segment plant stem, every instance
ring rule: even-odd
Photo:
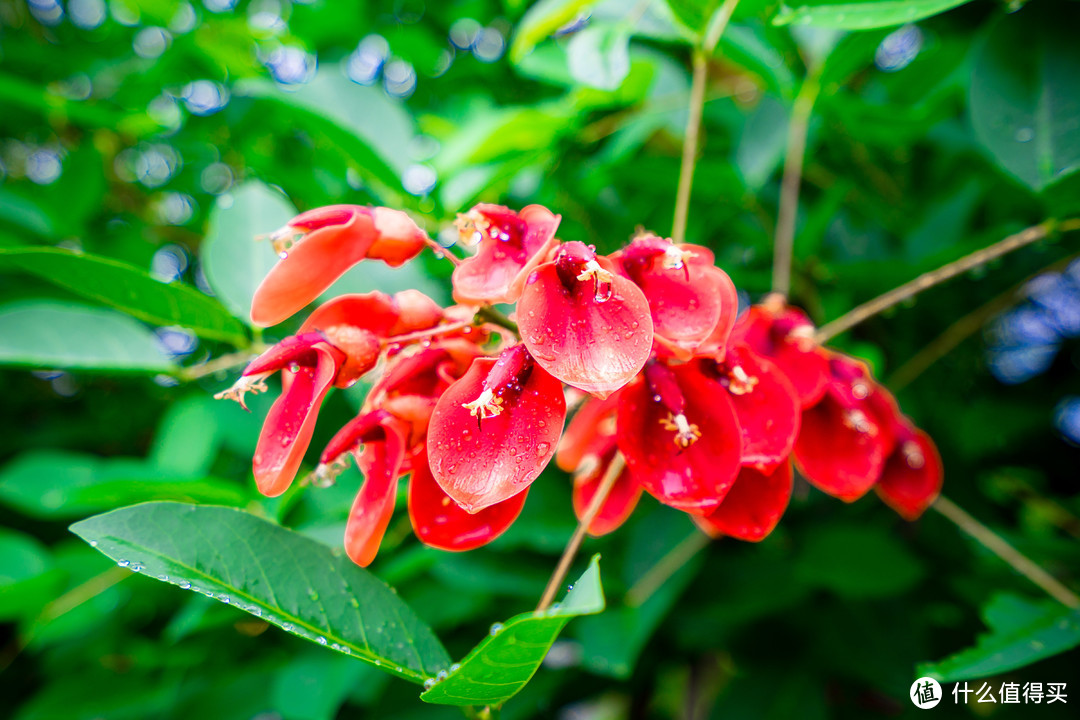
[[[994,244],[974,252],[934,270],[927,272],[908,282],[858,306],[818,329],[814,339],[819,343],[824,343],[869,318],[910,298],[923,291],[1020,248],[1045,238],[1055,232],[1063,232],[1080,228],[1080,220],[1075,219],[1059,222],[1053,218],[1029,227]]]
[[[1041,567],[1015,549],[1002,538],[944,496],[940,496],[931,507],[953,523],[1016,570],[1068,608],[1080,608],[1080,598]]]
[[[186,381],[191,381],[249,363],[253,359],[266,349],[260,342],[252,345],[249,349],[223,355],[204,363],[181,370],[178,375],[179,379]]]
[[[444,247],[431,237],[425,235],[424,240],[425,244],[434,251],[437,258],[444,258],[450,261],[455,267],[461,263],[461,259],[452,254],[448,247]]]
[[[691,192],[698,151],[699,138],[708,72],[708,56],[713,53],[737,5],[740,0],[725,0],[710,22],[708,31],[700,46],[694,49],[692,59],[692,77],[687,122],[684,139],[672,230],[672,240],[676,243],[684,242],[685,238]]]
[[[820,91],[820,69],[813,69],[808,73],[795,99],[789,125],[773,254],[772,291],[786,297],[790,292],[791,271],[794,238],[800,188],[810,119],[813,107]]]
[[[380,345],[385,346],[393,344],[402,344],[413,341],[453,332],[463,329],[472,325],[472,320],[466,320],[437,326],[405,334],[390,336],[380,341]]]
[[[509,330],[518,335],[518,326],[504,314],[492,306],[488,305],[484,305],[477,310],[476,316],[488,322],[499,326]]]
[[[590,525],[602,507],[617,479],[625,467],[625,460],[621,453],[616,453],[590,502],[582,516],[577,527],[566,546],[537,606],[536,611],[545,610],[551,605],[560,587],[565,582],[566,575]]]
[[[1006,291],[953,323],[937,337],[895,370],[886,382],[887,387],[895,393],[912,382],[936,362],[949,353],[974,334],[992,318],[1018,302],[1020,292],[1033,278],[1065,267],[1079,256],[1075,254],[1043,267]]]
[[[640,578],[635,583],[627,592],[624,599],[626,605],[632,607],[638,607],[642,605],[676,572],[710,543],[710,538],[703,533],[696,530],[673,548]]]

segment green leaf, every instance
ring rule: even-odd
[[[574,79],[587,86],[603,90],[613,90],[619,87],[630,71],[630,56],[629,52],[630,32],[620,24],[615,25],[592,25],[576,33],[570,41],[567,48],[569,70]]]
[[[147,503],[112,511],[71,525],[72,531],[121,565],[202,593],[257,616],[292,633],[373,664],[412,682],[421,682],[447,666],[449,658],[436,636],[387,585],[337,551],[283,527],[231,508],[170,503]]]
[[[1063,608],[1053,602],[1035,603],[1013,595],[1001,594],[994,597],[984,609],[984,619],[991,632],[979,637],[975,646],[938,662],[920,664],[916,672],[918,676],[930,676],[944,683],[995,675],[1024,666],[1080,646],[1080,610]]]
[[[226,307],[235,315],[246,320],[250,315],[251,300],[257,287],[278,260],[269,242],[256,240],[257,236],[268,234],[282,227],[297,214],[295,207],[277,191],[258,181],[249,181],[235,189],[211,210],[207,234],[202,247],[201,255],[207,280]]]
[[[704,33],[707,25],[715,10],[720,5],[720,0],[666,0],[667,4],[677,19],[686,27],[696,33]]]
[[[790,5],[784,3],[773,20],[774,25],[785,25],[794,24],[846,30],[866,30],[893,26],[918,21],[942,13],[972,0],[851,0],[847,2],[837,2],[833,0],[804,0]]]
[[[114,311],[75,304],[44,300],[30,300],[0,306],[0,363],[42,368],[87,369],[139,372],[169,372],[176,368],[160,350],[155,334],[134,320]]]
[[[520,691],[533,676],[553,643],[565,625],[574,617],[599,613],[605,606],[598,565],[599,554],[592,558],[588,568],[573,586],[561,605],[554,605],[547,611],[522,613],[501,624],[492,625],[491,634],[479,643],[446,678],[439,681],[421,695],[421,699],[430,703],[457,705],[500,705]]]
[[[86,454],[63,451],[33,450],[20,455],[0,470],[0,503],[30,517],[47,520],[76,518],[130,504],[154,500],[169,500],[214,503],[240,506],[249,502],[250,494],[234,482],[205,478],[201,475],[184,476],[155,463],[139,459],[117,458],[105,459]]]
[[[246,345],[245,327],[229,314],[220,302],[188,286],[179,283],[167,284],[159,281],[138,268],[109,258],[95,256],[58,248],[23,247],[0,250],[0,270],[11,268],[30,273],[89,299],[98,301],[151,324],[164,326],[177,325],[187,328],[203,337]]]
[[[1080,168],[1080,65],[1080,46],[1075,41],[1073,30],[1080,24],[1080,11],[1072,6],[1062,6],[1049,13],[1039,8],[1032,8],[1001,18],[976,56],[970,89],[971,121],[977,138],[1001,166],[1031,188],[1039,191]]]
[[[36,614],[47,602],[55,597],[55,589],[61,579],[54,569],[52,560],[47,549],[33,537],[16,531],[0,527],[0,621],[9,621],[24,616]]]
[[[511,62],[518,63],[541,42],[582,15],[587,15],[590,8],[600,0],[541,0],[531,6],[518,24],[510,49]]]

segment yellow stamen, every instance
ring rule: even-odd
[[[470,411],[470,415],[485,419],[492,418],[500,414],[503,410],[502,406],[503,400],[501,397],[495,397],[491,390],[485,389],[476,400],[468,403],[463,403],[462,406]]]
[[[475,245],[481,241],[485,235],[489,234],[491,230],[491,224],[481,213],[475,210],[471,210],[467,213],[458,213],[455,220],[454,224],[458,231],[461,242],[468,245]]]
[[[228,399],[236,401],[246,410],[248,410],[245,400],[245,394],[249,392],[256,394],[269,390],[264,379],[271,373],[265,373],[246,376],[242,376],[229,388],[214,395],[214,399]]]
[[[320,463],[313,472],[306,477],[305,481],[316,487],[323,488],[328,488],[335,484],[337,476],[350,466],[350,453],[345,453],[340,456],[329,463]]]
[[[742,395],[751,393],[759,381],[757,377],[749,376],[741,366],[736,365],[729,371],[729,381],[728,388],[731,393],[735,395]]]
[[[584,270],[578,275],[576,279],[583,282],[593,278],[598,283],[610,283],[612,280],[612,274],[601,267],[597,261],[594,259],[586,262]]]
[[[664,429],[676,433],[674,440],[675,444],[684,449],[696,442],[702,434],[697,425],[689,423],[685,415],[681,414],[674,415],[669,413],[668,417],[658,420]]]
[[[681,250],[674,244],[670,244],[665,250],[661,265],[665,269],[682,269],[691,258],[697,256],[693,252]]]

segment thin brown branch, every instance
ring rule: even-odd
[[[465,320],[441,325],[426,329],[404,334],[390,336],[380,341],[380,345],[384,346],[395,345],[400,345],[417,340],[420,340],[458,331],[472,325],[473,320]]]
[[[1077,221],[1071,220],[1060,223],[1052,218],[1025,229],[985,248],[981,249],[934,270],[927,272],[908,282],[856,307],[840,317],[819,328],[815,336],[817,342],[824,343],[860,323],[930,288],[1018,249],[1045,238],[1054,232],[1075,229]]]
[[[227,354],[198,365],[185,368],[179,372],[178,377],[184,381],[192,381],[247,364],[265,349],[261,343],[256,343],[250,349]]]
[[[1000,558],[1018,572],[1026,577],[1052,597],[1071,609],[1080,607],[1080,597],[1060,582],[1041,567],[1015,549],[1002,538],[945,497],[941,495],[931,507]]]
[[[627,592],[625,596],[625,605],[632,607],[637,607],[643,604],[676,572],[680,569],[701,550],[708,546],[710,538],[702,532],[695,531],[673,548],[640,578],[635,583]]]
[[[794,238],[800,188],[810,119],[814,104],[820,91],[819,70],[812,70],[806,77],[794,102],[789,125],[773,253],[772,291],[787,296],[790,290]]]
[[[980,330],[989,320],[1013,305],[1020,299],[1020,292],[1032,279],[1040,275],[1063,268],[1079,256],[1075,254],[1050,264],[1030,275],[1020,282],[975,310],[962,317],[951,325],[936,338],[896,369],[885,384],[895,393],[911,383],[930,367]]]
[[[431,237],[425,235],[424,240],[425,244],[434,251],[437,258],[444,258],[450,261],[455,267],[463,261],[453,254],[448,247],[444,247]]]
[[[570,567],[589,527],[601,509],[617,479],[625,467],[625,460],[621,453],[616,453],[590,502],[582,516],[576,529],[566,546],[537,606],[536,611],[545,610],[551,605],[559,589],[563,584]]]
[[[692,75],[687,122],[684,139],[672,230],[672,240],[677,243],[685,242],[685,238],[693,179],[699,148],[699,139],[708,73],[708,57],[712,54],[729,22],[739,0],[725,0],[711,20],[707,34],[702,40],[701,46],[694,49],[692,60]]]

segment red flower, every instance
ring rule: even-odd
[[[467,213],[458,215],[457,224],[462,240],[468,244],[479,244],[476,255],[464,260],[455,268],[452,278],[454,299],[461,304],[512,303],[517,301],[527,276],[548,254],[558,243],[555,234],[561,218],[540,205],[530,205],[516,213],[503,206],[479,203]]]
[[[703,531],[713,537],[728,536],[747,541],[756,542],[765,538],[777,525],[790,500],[793,487],[793,475],[790,461],[785,460],[769,475],[750,467],[743,468],[721,504],[710,514],[703,516],[694,516],[693,520]]]
[[[850,503],[861,497],[877,482],[885,463],[895,444],[894,429],[897,423],[898,411],[895,402],[885,389],[873,382],[865,365],[834,352],[829,359],[830,375],[824,396],[817,404],[803,412],[801,429],[795,446],[794,457],[799,470],[814,485],[823,491]]]
[[[617,417],[617,443],[634,478],[650,493],[666,504],[693,514],[706,515],[720,504],[739,472],[741,459],[741,433],[733,404],[726,389],[702,372],[698,365],[667,366],[660,361],[648,364],[642,377],[623,390]]]
[[[614,273],[612,262],[578,241],[561,245],[554,260],[538,267],[528,278],[516,315],[523,342],[538,364],[561,381],[604,398],[631,380],[641,369],[649,356],[652,344],[653,328],[648,302],[638,287],[628,279]]]
[[[908,521],[916,520],[939,496],[943,481],[943,469],[940,456],[934,443],[926,433],[914,427],[905,418],[896,428],[896,446],[886,463],[875,489],[882,500]]]
[[[282,259],[269,272],[255,292],[252,303],[251,318],[254,325],[269,326],[282,322],[311,302],[349,269],[365,258],[380,259],[392,266],[397,266],[417,255],[427,242],[427,235],[404,212],[378,207],[373,208],[349,205],[333,205],[300,214],[271,236],[275,247]]]
[[[648,299],[656,340],[685,360],[707,343],[721,354],[735,322],[738,306],[736,289],[727,274],[713,264],[713,254],[704,247],[682,244],[678,245],[654,235],[637,236],[626,248],[611,256],[623,274],[635,282]]]
[[[768,297],[764,303],[753,306],[737,320],[732,335],[732,342],[742,341],[746,343],[756,352],[772,360],[789,379],[797,392],[803,409],[810,407],[819,401],[824,394],[829,375],[827,355],[813,340],[814,326],[801,310],[787,306],[781,298],[774,295]]]
[[[566,410],[562,386],[533,360],[523,345],[516,345],[502,352],[498,359],[477,358],[463,377],[448,388],[436,404],[428,431],[428,454],[434,477],[445,492],[467,511],[474,513],[521,493],[536,478],[553,456],[562,430]]]
[[[618,453],[616,438],[616,418],[621,394],[619,390],[605,399],[587,398],[574,416],[566,430],[556,456],[556,463],[562,469],[573,474],[573,504],[576,516],[581,519]],[[624,464],[601,508],[586,530],[590,535],[597,536],[608,534],[622,525],[630,516],[638,503],[643,489]]]

